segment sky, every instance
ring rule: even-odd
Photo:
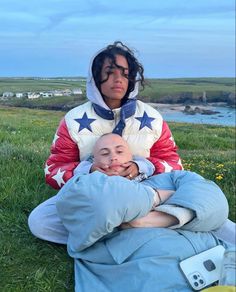
[[[137,57],[143,65],[146,78],[208,77],[235,77],[235,0],[115,0],[33,0],[29,1],[17,0],[0,0],[0,77],[38,77],[79,76],[86,77],[91,57],[99,50],[119,39],[134,50]]]

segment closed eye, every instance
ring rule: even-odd
[[[120,70],[122,76],[125,76],[123,77],[128,78],[129,76],[129,74],[128,69],[121,66],[113,67],[115,66],[111,66],[106,68],[108,69],[104,72],[108,75],[108,76],[114,73],[114,71],[116,68]]]
[[[117,154],[123,154],[125,152],[120,150],[119,150],[118,149]]]
[[[100,155],[102,156],[106,156],[110,154],[107,152],[101,152]]]

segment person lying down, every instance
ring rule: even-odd
[[[58,193],[58,199],[56,205],[58,215],[68,232],[67,252],[74,259],[75,291],[82,292],[92,291],[105,292],[134,292],[138,291],[147,292],[172,291],[191,292],[191,288],[179,267],[180,261],[218,245],[223,245],[227,248],[227,243],[222,242],[210,231],[215,230],[222,226],[228,217],[228,203],[223,193],[217,185],[192,172],[184,171],[175,171],[152,176],[140,182],[130,178],[119,176],[119,172],[123,165],[132,159],[127,144],[118,136],[113,136],[109,134],[98,140],[94,149],[94,162],[96,170],[89,174],[79,174],[69,180]],[[184,216],[186,220],[182,220],[182,213],[189,214]],[[170,228],[157,227],[159,226],[169,226]]]
[[[168,227],[173,229],[180,228],[196,231],[208,231],[217,230],[226,220],[228,213],[228,204],[224,195],[218,186],[214,183],[193,172],[179,170],[168,173],[154,175],[140,182],[139,177],[133,180],[129,177],[125,178],[119,176],[119,174],[127,165],[132,159],[132,154],[126,141],[120,136],[116,134],[108,133],[99,138],[95,144],[93,151],[93,172],[90,174],[78,174],[73,178],[60,190],[58,195],[61,198],[56,206],[59,214],[70,213],[66,206],[71,206],[70,199],[76,199],[76,204],[72,208],[78,208],[76,213],[81,213],[81,218],[85,215],[92,223],[96,216],[92,218],[90,213],[86,214],[80,204],[83,200],[83,206],[95,208],[101,219],[104,215],[104,220],[114,213],[112,224],[106,224],[105,230],[95,236],[96,240],[100,239],[105,235],[114,231],[115,228],[122,229],[136,227]],[[200,206],[205,213],[205,217],[210,220],[202,224],[204,220],[199,220],[199,212],[196,208]],[[68,232],[71,227],[62,216],[62,221]],[[93,230],[89,228],[81,233],[86,237],[85,234],[90,238],[89,232]],[[211,211],[206,209],[208,203],[215,207]],[[77,244],[82,243],[83,239],[79,238]],[[83,244],[81,248],[88,246]],[[119,211],[120,206],[123,212]],[[86,185],[82,183],[86,180]],[[105,209],[110,206],[109,210]],[[90,244],[94,243],[93,239]],[[222,200],[222,204],[218,203]],[[118,212],[120,216],[116,216]]]
[[[93,157],[89,159],[93,161],[93,168],[110,176],[119,175],[120,172],[127,167],[129,162],[133,160],[133,157],[131,151],[127,142],[120,136],[117,134],[109,133],[100,137],[95,144],[93,150]],[[165,213],[160,211],[154,210],[155,207],[165,202],[174,192],[174,190],[168,190],[152,188],[153,196],[153,209],[147,215],[141,218],[128,222],[122,224],[119,228],[142,227],[169,227],[176,228],[191,220],[193,216],[192,210],[180,208],[181,210],[176,208],[175,212],[175,216]],[[142,173],[137,177],[133,180],[139,182],[139,181],[145,179]],[[140,161],[143,157],[134,157]],[[132,180],[132,176],[127,176],[128,179]],[[176,216],[181,215],[178,220]]]

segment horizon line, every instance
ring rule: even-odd
[[[67,79],[71,78],[76,79],[87,79],[87,77],[82,76],[78,76],[72,75],[74,76],[0,76],[0,79]],[[145,79],[190,79],[197,78],[195,79],[205,78],[203,79],[210,78],[236,78],[236,76],[197,76],[199,77],[194,76],[190,77],[191,76],[186,77],[182,76],[183,77],[145,77]]]

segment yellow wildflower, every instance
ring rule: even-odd
[[[224,164],[217,164],[217,166],[215,167],[219,168],[224,167]]]

